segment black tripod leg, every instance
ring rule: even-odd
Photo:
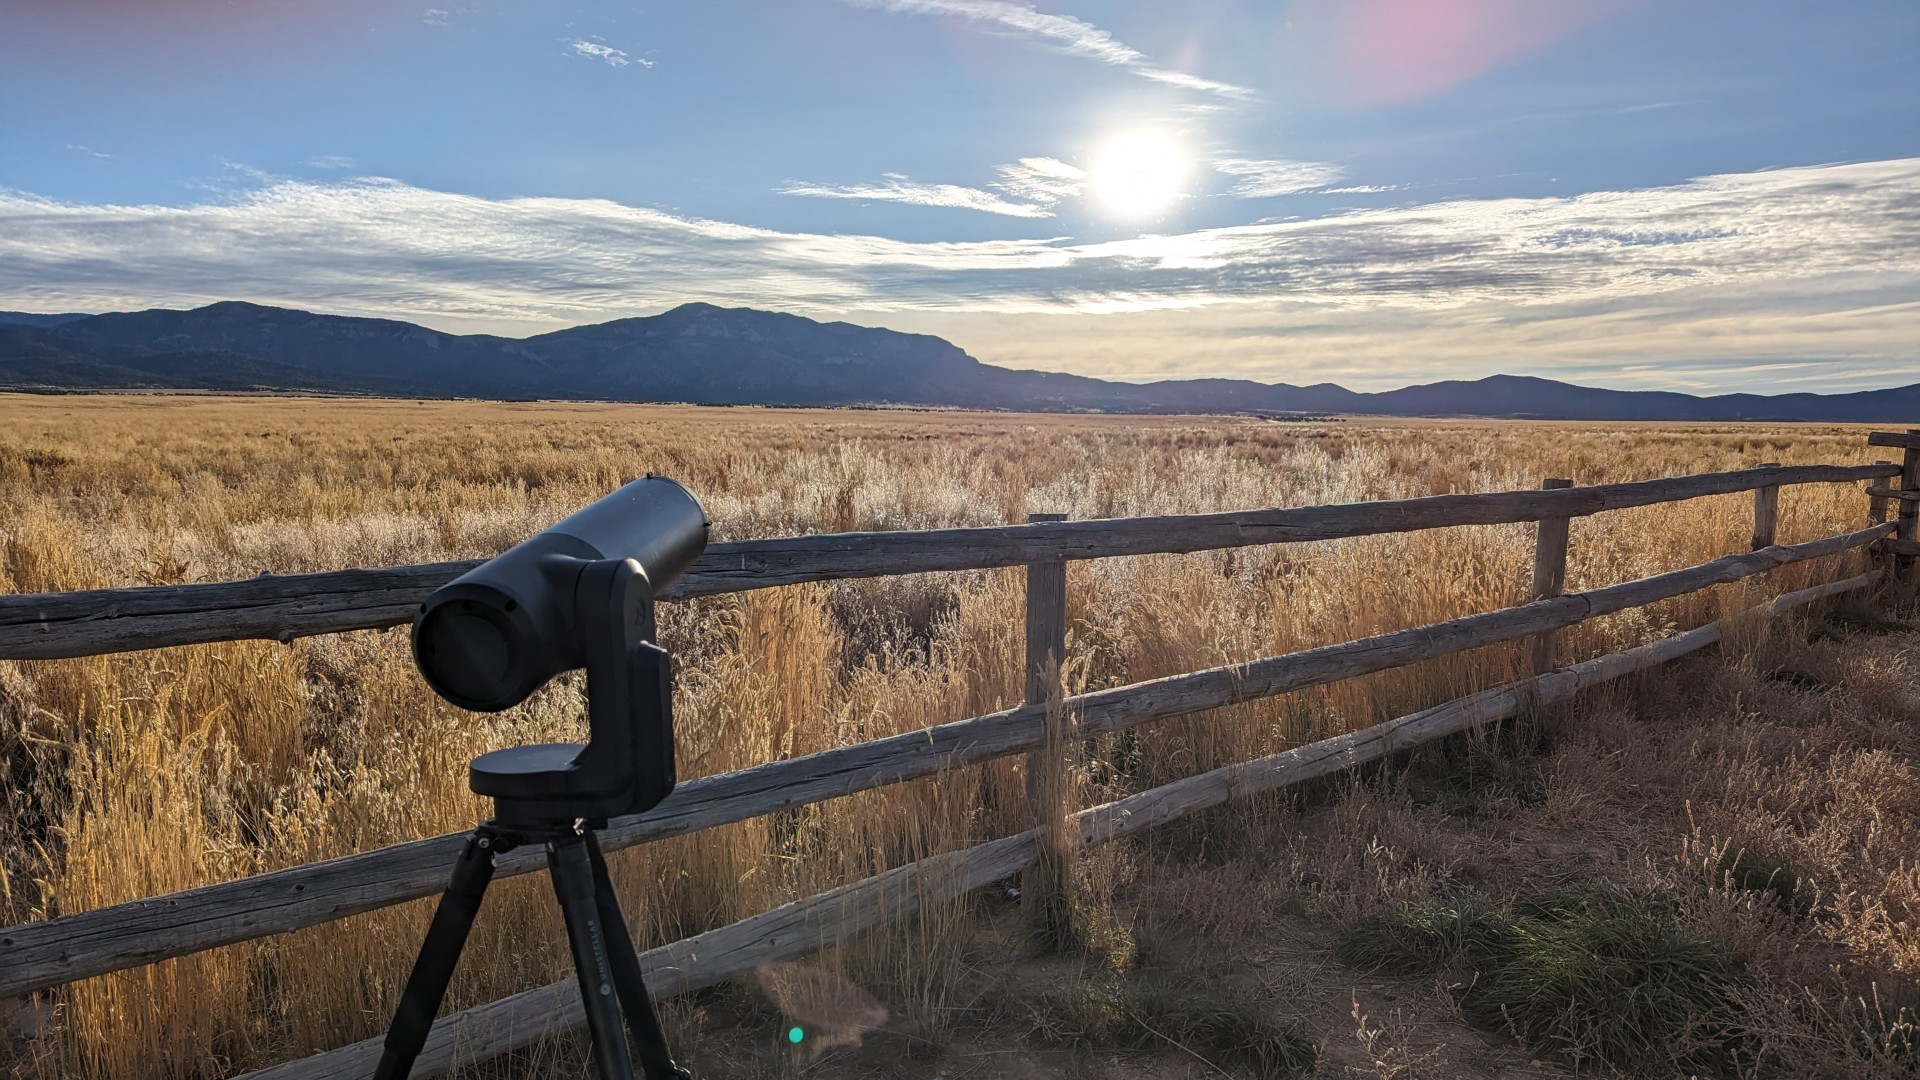
[[[601,1080],[632,1080],[633,1072],[621,1019],[603,925],[596,900],[594,878],[585,837],[575,832],[549,838],[547,849],[550,871],[566,925],[596,1062]]]
[[[607,936],[609,956],[622,1009],[633,1031],[639,1059],[647,1080],[691,1080],[691,1074],[675,1064],[669,1053],[664,1034],[645,984],[638,954],[618,904],[604,856],[594,834],[589,831],[585,836],[587,850],[592,866],[599,911]]]
[[[426,1040],[493,873],[494,838],[484,827],[469,837],[453,869],[452,877],[440,900],[385,1039],[383,1053],[375,1071],[375,1080],[405,1080]]]

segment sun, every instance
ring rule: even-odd
[[[1183,194],[1188,170],[1186,152],[1177,141],[1160,133],[1149,131],[1132,131],[1115,136],[1102,145],[1093,158],[1089,176],[1091,192],[1106,209],[1117,216],[1129,218],[1149,217],[1163,211]]]

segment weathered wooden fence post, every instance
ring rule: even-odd
[[[1751,550],[1757,550],[1774,545],[1777,528],[1778,502],[1780,489],[1777,484],[1754,489],[1754,515]],[[1779,466],[1779,462],[1762,462],[1760,468],[1773,468]]]
[[[1870,526],[1887,522],[1889,511],[1889,497],[1884,493],[1886,480],[1868,481],[1869,502],[1868,513]],[[1883,545],[1876,545],[1869,549],[1867,557],[1871,568],[1884,572],[1891,564],[1891,560]],[[1876,465],[1892,465],[1891,461],[1883,459],[1875,461]]]
[[[1908,429],[1904,434],[1877,432],[1869,434],[1869,445],[1904,449],[1902,469],[1897,486],[1876,485],[1868,490],[1874,498],[1875,511],[1883,521],[1886,501],[1896,500],[1896,532],[1892,539],[1875,546],[1875,550],[1889,557],[1894,579],[1910,585],[1920,584],[1916,576],[1916,557],[1920,555],[1920,429]]]
[[[1869,524],[1881,524],[1886,522],[1889,510],[1889,498],[1882,490],[1885,481],[1869,481]],[[1876,465],[1892,465],[1891,461],[1883,459],[1875,461]]]
[[[1063,805],[1068,770],[1066,720],[1059,706],[1065,692],[1061,686],[1061,665],[1065,657],[1066,615],[1066,563],[1055,559],[1026,565],[1025,703],[1047,708],[1043,741],[1026,759],[1026,780],[1030,822],[1043,831],[1040,858],[1022,877],[1022,906],[1035,913],[1052,936],[1064,931],[1068,914],[1066,900],[1072,847],[1060,833],[1066,813],[1078,808]],[[1030,514],[1029,524],[1065,521],[1065,514]]]
[[[1562,516],[1539,519],[1537,524],[1535,556],[1530,600],[1541,600],[1560,595],[1564,589],[1570,518]],[[1554,669],[1554,631],[1546,631],[1532,638],[1531,666],[1533,674],[1543,674]],[[1552,478],[1542,481],[1543,490],[1567,489],[1574,486],[1573,479]]]
[[[1909,585],[1917,584],[1915,545],[1920,545],[1920,429],[1907,429],[1900,486],[1903,492],[1897,512],[1897,539],[1904,542],[1905,550],[1897,551],[1895,564],[1897,578]]]

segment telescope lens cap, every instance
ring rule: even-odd
[[[490,605],[464,601],[439,604],[423,615],[416,633],[416,658],[423,673],[450,701],[470,709],[489,711],[515,704],[525,694],[516,694],[513,629]]]

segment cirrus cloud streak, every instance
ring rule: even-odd
[[[1166,85],[1244,102],[1255,97],[1250,89],[1152,65],[1144,53],[1114,38],[1109,32],[1075,17],[1040,12],[1031,5],[1000,0],[847,0],[856,6],[880,9],[892,13],[957,18],[979,26],[1036,39],[1068,55],[1083,57],[1123,68],[1146,79]]]
[[[1215,160],[1212,165],[1218,172],[1235,177],[1236,181],[1227,194],[1242,198],[1262,198],[1304,192],[1336,183],[1344,177],[1343,169],[1330,163],[1286,160],[1260,160],[1227,158]]]
[[[889,173],[880,182],[848,185],[830,185],[791,181],[776,189],[779,194],[839,199],[888,201],[912,205],[966,209],[1015,217],[1036,218],[1053,216],[1044,206],[1010,201],[985,190],[950,184],[915,183],[904,175]]]

